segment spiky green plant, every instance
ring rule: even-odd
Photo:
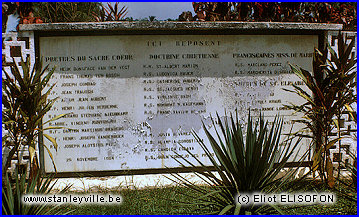
[[[313,71],[312,73],[302,68],[291,65],[292,71],[304,82],[306,89],[296,85],[293,85],[294,90],[284,89],[296,94],[304,99],[304,103],[299,105],[293,104],[285,106],[295,111],[303,113],[303,119],[296,121],[305,124],[306,128],[310,130],[311,134],[304,134],[300,132],[296,135],[303,137],[311,137],[314,143],[313,166],[313,171],[318,171],[321,179],[331,187],[334,187],[333,162],[330,156],[330,148],[341,139],[340,134],[336,139],[331,139],[330,135],[336,125],[339,125],[334,120],[340,120],[344,110],[358,99],[354,90],[357,84],[355,80],[357,72],[356,67],[356,59],[352,54],[355,41],[354,39],[348,45],[342,34],[338,35],[338,54],[331,47],[327,45],[324,50],[315,49],[313,60]]]
[[[116,2],[113,8],[110,3],[107,3],[107,7],[103,5],[101,5],[101,9],[97,15],[97,13],[93,13],[95,18],[97,22],[114,21],[119,21],[124,20],[125,15],[126,16],[128,8],[125,6],[123,6],[119,11],[119,4],[120,3]]]
[[[249,113],[248,118],[246,134],[244,134],[237,113],[235,118],[231,116],[222,121],[217,113],[218,126],[220,130],[217,130],[216,121],[211,117],[213,125],[215,128],[216,136],[212,135],[203,123],[203,128],[209,140],[210,144],[206,144],[195,132],[194,134],[195,138],[206,154],[214,168],[213,172],[209,166],[204,165],[199,159],[189,152],[201,167],[202,170],[198,171],[194,164],[185,159],[183,165],[188,163],[193,170],[207,185],[203,186],[198,185],[189,181],[180,174],[173,174],[176,179],[171,179],[176,182],[202,195],[198,198],[190,199],[183,204],[194,207],[202,210],[203,213],[214,214],[267,214],[276,211],[281,212],[278,206],[254,205],[245,207],[235,204],[236,196],[242,193],[251,193],[258,192],[270,194],[280,191],[283,186],[288,183],[290,179],[296,171],[296,169],[286,172],[283,176],[279,177],[278,176],[290,158],[294,156],[294,152],[300,143],[300,139],[293,143],[293,138],[285,140],[281,143],[281,133],[283,121],[277,117],[271,125],[261,117],[254,123]],[[212,156],[208,147],[210,145],[216,155]]]
[[[63,128],[54,126],[42,127],[42,120],[46,113],[51,109],[57,98],[51,99],[47,99],[51,91],[55,84],[49,86],[49,81],[55,69],[50,70],[48,65],[43,68],[41,59],[35,63],[35,67],[31,68],[29,58],[25,62],[21,60],[21,65],[22,71],[15,63],[11,67],[11,73],[8,73],[3,67],[2,92],[2,103],[3,107],[2,114],[2,122],[3,126],[6,131],[2,139],[3,143],[3,147],[8,147],[10,150],[3,168],[3,178],[14,156],[17,153],[24,147],[29,151],[30,157],[30,166],[36,167],[35,155],[36,147],[39,144],[37,140],[40,134],[47,130],[54,129],[58,129]],[[55,139],[47,134],[43,134],[53,145],[57,151],[57,143]],[[59,115],[43,123],[43,126],[62,117],[65,115]],[[48,147],[43,145],[46,149],[52,160],[52,155]]]
[[[42,195],[49,194],[55,185],[57,180],[54,181],[53,175],[45,178],[41,177],[39,172],[33,179],[27,179],[27,175],[26,172],[21,174],[19,179],[17,170],[15,170],[15,183],[11,183],[7,175],[5,180],[2,186],[2,214],[5,215],[52,215],[67,214],[71,212],[66,207],[58,205],[54,206],[49,206],[45,203],[38,205],[30,205],[22,203],[22,196],[27,195],[35,195],[33,194]],[[58,193],[60,194],[65,193],[71,186],[67,186]]]

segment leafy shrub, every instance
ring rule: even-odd
[[[340,120],[344,110],[351,107],[349,106],[356,101],[356,93],[353,91],[356,86],[356,59],[351,55],[355,41],[353,39],[349,45],[341,33],[338,37],[338,54],[331,47],[327,45],[324,50],[315,49],[313,63],[313,73],[301,68],[291,65],[292,71],[304,82],[305,86],[309,91],[299,86],[293,85],[294,90],[285,90],[293,92],[305,100],[305,103],[298,105],[287,105],[287,107],[297,112],[303,113],[303,119],[297,121],[306,125],[306,128],[310,130],[311,135],[299,133],[296,135],[304,137],[311,136],[314,142],[313,171],[319,171],[320,176],[325,183],[329,184],[330,188],[334,186],[333,162],[330,156],[330,148],[341,139],[340,135],[335,139],[331,139],[331,133],[335,127],[339,128],[338,123],[334,120]]]
[[[54,85],[49,85],[49,81],[55,69],[49,70],[48,66],[42,69],[42,61],[37,61],[32,69],[28,57],[26,62],[21,61],[22,71],[15,63],[11,67],[11,73],[6,72],[3,68],[2,89],[2,102],[3,106],[2,115],[2,123],[6,133],[2,136],[3,148],[6,147],[10,149],[9,154],[3,167],[3,177],[11,163],[12,158],[24,147],[29,151],[31,171],[30,175],[37,170],[38,166],[35,156],[35,151],[38,144],[38,138],[40,134],[49,129],[59,129],[63,127],[50,126],[43,128],[42,125],[42,120],[46,113],[51,109],[57,98],[51,99],[47,99]],[[57,144],[56,140],[47,134],[43,134],[53,145],[57,151]],[[44,123],[43,125],[56,120],[65,115],[59,115]],[[40,144],[47,149],[48,153],[52,160],[52,154],[47,146]]]
[[[299,22],[322,23],[338,23],[343,24],[345,29],[356,30],[356,2],[193,2],[193,8],[196,15],[192,17],[183,20],[216,21],[249,21],[284,22]]]

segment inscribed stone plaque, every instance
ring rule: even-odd
[[[53,123],[52,126],[62,126],[68,129],[51,130],[50,135],[57,138],[58,148],[57,152],[45,138],[45,144],[51,149],[58,172],[108,171],[118,170],[174,168],[181,166],[173,159],[177,153],[188,159],[193,160],[184,149],[188,149],[207,165],[209,161],[191,134],[191,129],[207,142],[202,126],[202,121],[213,132],[214,128],[209,118],[217,112],[221,118],[237,109],[241,120],[246,121],[248,110],[254,115],[258,115],[261,110],[266,119],[273,120],[278,113],[284,117],[284,132],[289,132],[292,125],[292,120],[300,118],[284,108],[283,104],[303,102],[294,94],[286,92],[281,88],[291,88],[291,84],[303,85],[295,75],[291,73],[288,63],[296,64],[311,71],[312,53],[318,42],[318,36],[314,35],[113,35],[111,36],[70,36],[40,37],[40,53],[45,63],[57,68],[51,82],[56,84],[50,97],[59,97],[53,108],[47,115],[45,121],[61,114],[68,113],[65,117]],[[55,171],[50,157],[44,152],[46,173]],[[298,130],[301,126],[295,125],[294,130]]]

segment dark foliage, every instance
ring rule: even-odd
[[[322,23],[335,23],[344,24],[344,29],[356,30],[356,2],[330,2],[328,3],[322,2],[244,2],[193,2],[193,7],[196,14],[194,17],[185,19],[189,21],[195,20],[204,21],[257,21],[280,22],[299,22]]]
[[[95,16],[94,18],[93,13],[99,14],[101,7],[101,2],[34,2],[33,5],[34,15],[39,17],[46,23],[70,22],[87,22],[96,21]]]

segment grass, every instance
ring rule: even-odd
[[[349,200],[345,198],[338,194],[338,192],[334,191],[336,195],[337,201],[334,205],[315,205],[303,207],[299,207],[292,209],[287,209],[288,214],[305,215],[357,215],[357,203]],[[301,189],[300,192],[333,192],[331,191],[319,181],[304,181],[306,182],[301,181],[296,184],[296,189]],[[341,192],[348,191],[344,187],[340,187]]]
[[[195,207],[189,207],[179,206],[179,201],[188,201],[192,195],[194,199],[199,196],[193,193],[182,187],[164,187],[160,188],[130,189],[109,190],[101,189],[99,193],[121,194],[123,201],[120,205],[85,205],[79,206],[71,205],[67,208],[74,210],[71,214],[78,215],[150,215],[173,214],[203,214],[193,208]],[[284,208],[288,214],[317,215],[357,215],[357,204],[337,195],[337,202],[333,205],[315,205],[303,207],[289,207]],[[305,191],[312,192],[315,190],[319,192],[329,191],[328,189],[320,184],[310,181],[301,181],[296,185],[301,192]],[[182,194],[184,193],[189,194],[189,197]]]
[[[103,193],[120,194],[123,200],[122,204],[116,205],[89,205],[77,206],[71,205],[69,208],[76,210],[70,214],[78,215],[150,215],[171,214],[175,214],[180,212],[190,214],[201,214],[199,213],[193,213],[190,208],[186,209],[182,209],[177,206],[179,201],[186,199],[180,192],[187,189],[176,187],[166,187],[162,188],[157,188],[135,189],[126,189],[114,191],[103,191],[98,193]]]
[[[288,214],[305,215],[356,215],[357,213],[357,204],[344,199],[340,197],[339,196],[337,203],[333,205],[320,205],[308,206],[304,208],[300,208],[300,207],[297,208],[292,210],[288,210]]]

